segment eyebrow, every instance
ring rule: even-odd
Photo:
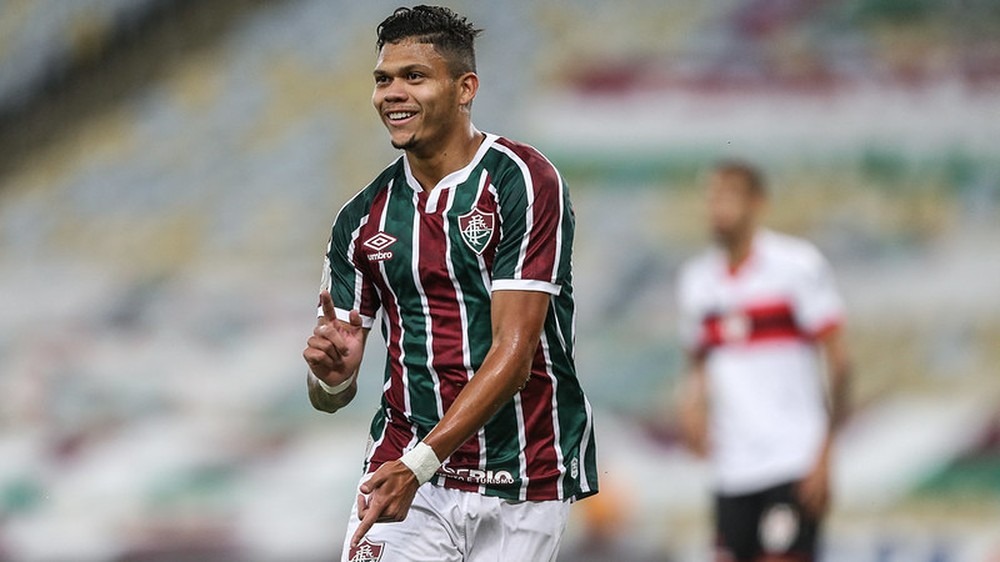
[[[400,75],[408,73],[412,71],[420,71],[428,73],[434,70],[428,65],[417,63],[412,64],[408,64],[401,67],[392,72],[382,68],[377,68],[373,71],[373,75],[377,77],[380,76],[388,76],[394,74]]]

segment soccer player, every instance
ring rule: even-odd
[[[690,366],[680,406],[681,429],[688,444],[696,453],[710,456],[714,466],[717,561],[815,561],[819,525],[828,506],[830,458],[834,435],[845,414],[849,367],[841,332],[843,309],[829,266],[814,246],[805,241],[757,226],[765,204],[766,190],[761,173],[748,163],[722,162],[711,171],[707,187],[709,219],[716,246],[684,265],[678,287],[682,339],[689,353]]]
[[[325,262],[318,322],[303,354],[309,366],[308,393],[313,407],[332,414],[352,401],[367,336],[379,313],[387,357],[381,403],[372,422],[363,473],[342,554],[343,561],[555,560],[571,501],[598,492],[592,411],[577,379],[574,363],[575,313],[571,270],[574,217],[567,188],[555,167],[533,147],[475,129],[470,110],[479,86],[473,43],[480,30],[446,7],[399,8],[378,26],[373,104],[400,156],[342,207],[334,222]]]

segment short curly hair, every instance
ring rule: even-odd
[[[476,72],[476,63],[474,40],[483,31],[474,27],[469,20],[446,7],[419,5],[412,8],[402,7],[398,8],[377,27],[377,48],[380,52],[386,43],[396,43],[409,39],[417,42],[431,44],[446,59],[450,72],[456,77],[467,72]]]

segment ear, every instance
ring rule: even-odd
[[[459,89],[458,94],[458,99],[459,105],[466,107],[470,106],[478,91],[479,85],[478,75],[473,72],[467,72],[458,77],[456,81]]]

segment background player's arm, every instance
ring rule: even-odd
[[[368,330],[361,327],[361,320],[357,311],[351,311],[348,322],[344,322],[336,318],[334,305],[331,296],[326,290],[320,294],[320,302],[324,313],[318,317],[317,325],[307,343],[303,356],[310,368],[307,378],[308,395],[314,408],[321,411],[332,413],[347,405],[357,393],[357,383],[356,378],[363,356]],[[321,380],[330,386],[336,386],[350,379],[350,385],[344,390],[336,394],[331,394],[324,390],[317,379]]]
[[[830,432],[835,433],[842,425],[846,419],[848,412],[848,404],[851,374],[849,357],[840,327],[828,330],[820,337],[818,341],[825,360],[828,379]]]
[[[703,457],[707,456],[709,447],[708,430],[708,412],[709,404],[706,372],[703,358],[699,356],[692,356],[687,374],[681,384],[678,408],[680,430],[682,439],[686,446],[698,456]]]
[[[840,327],[835,327],[824,332],[817,340],[824,358],[828,380],[828,400],[829,416],[828,429],[817,460],[813,469],[802,481],[799,488],[800,500],[805,508],[817,515],[824,513],[829,506],[829,474],[833,445],[837,432],[843,424],[847,416],[851,371],[849,358]]]
[[[432,449],[438,460],[447,458],[460,446],[477,433],[482,426],[525,385],[530,375],[532,361],[537,351],[551,296],[543,292],[498,290],[492,294],[492,344],[481,366],[439,422],[423,441]],[[358,513],[361,523],[352,539],[352,546],[356,545],[375,522],[402,521],[406,516],[419,484],[413,472],[400,460],[384,463],[362,487],[358,502]]]

